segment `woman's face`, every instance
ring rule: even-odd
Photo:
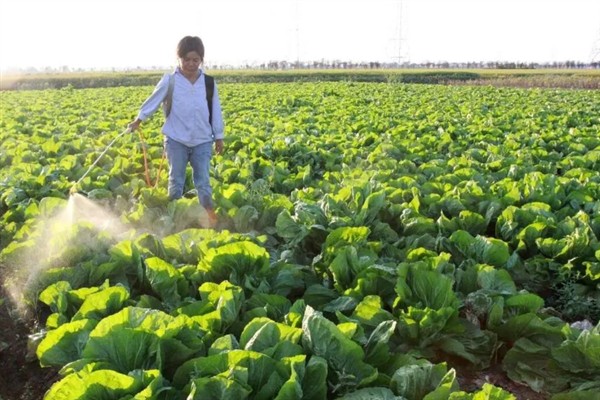
[[[195,51],[188,52],[184,57],[179,59],[180,63],[180,67],[184,73],[190,74],[194,74],[197,72],[202,60],[199,54]]]

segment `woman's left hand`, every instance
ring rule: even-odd
[[[221,154],[223,152],[224,144],[223,146],[223,141],[222,139],[219,139],[215,140],[215,149],[217,154]]]

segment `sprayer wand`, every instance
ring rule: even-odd
[[[113,144],[122,136],[131,132],[131,128],[127,128],[113,139],[107,146],[104,150],[78,181],[74,183],[70,190],[71,195],[77,192],[78,190],[77,188],[79,184],[89,173]]]

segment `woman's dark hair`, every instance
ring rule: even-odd
[[[204,46],[202,41],[199,37],[195,36],[186,36],[179,41],[177,48],[177,56],[182,59],[187,54],[192,51],[197,52],[203,62],[204,56]]]

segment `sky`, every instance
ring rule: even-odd
[[[53,0],[0,0],[0,70],[58,68],[106,70],[113,69],[171,67],[177,64],[175,49],[178,41],[185,35],[201,36],[206,49],[205,62],[209,65],[250,65],[279,60],[306,62],[324,60],[398,62],[467,62],[474,61],[547,62],[573,60],[586,62],[600,61],[600,0],[272,0]]]

